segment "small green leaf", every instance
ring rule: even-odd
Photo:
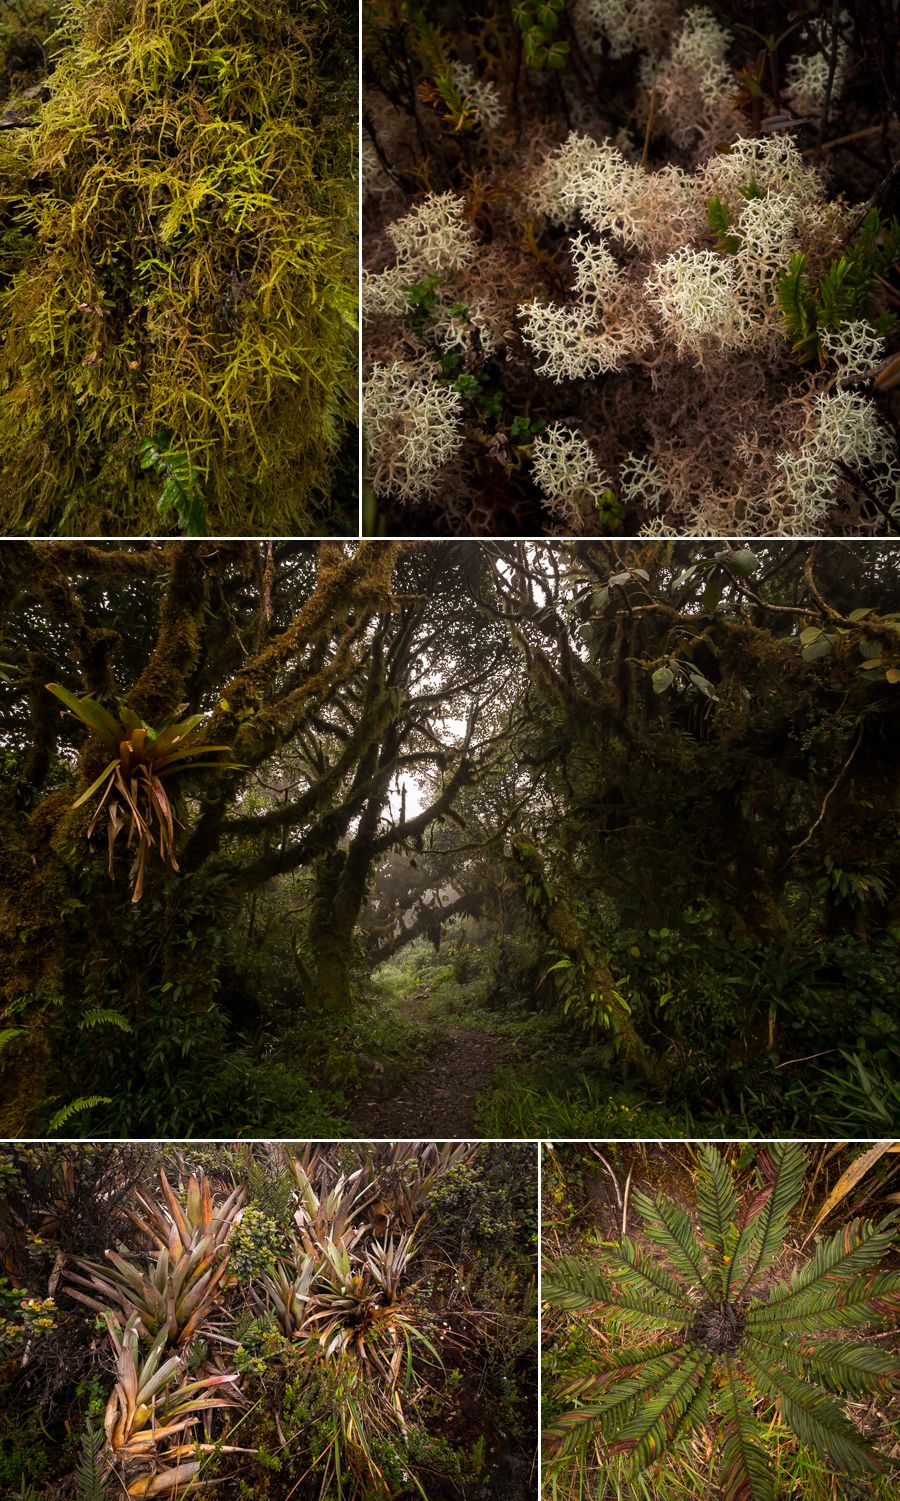
[[[744,577],[749,577],[756,572],[759,566],[759,559],[756,554],[750,547],[739,549],[729,555],[728,562],[733,571]]]
[[[807,662],[814,662],[830,655],[832,650],[832,642],[828,636],[821,634],[818,639],[803,647],[802,652],[802,659]]]

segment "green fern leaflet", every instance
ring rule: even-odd
[[[882,278],[900,258],[900,220],[884,222],[876,208],[867,213],[853,242],[840,257],[832,261],[818,286],[813,288],[807,270],[807,256],[793,254],[788,270],[778,277],[775,290],[784,323],[791,340],[793,353],[799,364],[807,363],[821,355],[820,331],[836,331],[850,321],[869,321],[879,335],[888,335],[896,326],[896,317],[880,305]],[[713,229],[718,227],[710,214]]]
[[[105,1434],[102,1424],[95,1423],[92,1417],[88,1417],[81,1438],[81,1452],[75,1468],[75,1477],[78,1501],[113,1501],[113,1491],[109,1481],[109,1466],[105,1456]]]
[[[140,451],[140,464],[142,469],[151,470],[162,480],[163,485],[156,508],[162,516],[174,511],[179,528],[189,536],[204,536],[208,534],[207,520],[201,494],[199,477],[193,468],[186,453],[173,447],[169,438],[163,434],[143,441]]]
[[[567,1256],[544,1272],[544,1297],[571,1314],[587,1313],[591,1328],[606,1323],[611,1333],[556,1389],[565,1409],[552,1421],[544,1441],[551,1473],[598,1444],[606,1457],[622,1456],[632,1477],[687,1440],[694,1429],[711,1424],[717,1428],[718,1481],[724,1501],[775,1501],[776,1480],[766,1452],[765,1428],[777,1403],[783,1424],[840,1473],[882,1470],[882,1459],[845,1414],[842,1399],[890,1394],[900,1380],[900,1358],[890,1350],[846,1333],[890,1320],[900,1313],[900,1274],[874,1270],[897,1241],[895,1214],[877,1223],[859,1217],[819,1244],[812,1259],[772,1286],[766,1275],[781,1259],[789,1218],[802,1193],[806,1166],[803,1146],[793,1141],[767,1146],[758,1159],[759,1189],[741,1206],[730,1165],[714,1146],[700,1148],[696,1220],[665,1196],[632,1195],[647,1239],[666,1259],[646,1254],[627,1238],[597,1258],[599,1266]]]

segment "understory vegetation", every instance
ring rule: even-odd
[[[35,535],[330,535],[356,532],[357,312],[357,10],[348,0],[89,0],[9,0],[0,10],[0,532]]]
[[[462,1136],[860,1135],[890,1133],[899,1102],[897,1033],[900,963],[897,718],[900,707],[900,557],[883,543],[263,543],[168,542],[124,544],[10,542],[0,545],[0,800],[5,858],[0,869],[0,1122],[5,1135],[408,1135],[399,1107],[413,1095]]]
[[[896,1200],[897,1144],[886,1140],[868,1148],[787,1142],[726,1144],[562,1144],[545,1152],[543,1181],[544,1415],[545,1485],[561,1501],[591,1493],[601,1501],[640,1497],[671,1501],[769,1501],[789,1495],[813,1501],[842,1496],[883,1501],[895,1494],[900,1453],[900,1345],[897,1333],[900,1297]]]
[[[13,1501],[114,1501],[118,1498],[208,1496],[214,1501],[411,1498],[427,1501],[524,1501],[534,1490],[536,1354],[536,1159],[529,1147],[409,1142],[393,1144],[59,1145],[4,1148],[0,1157],[0,1491]]]
[[[363,10],[364,409],[369,458],[363,529],[370,535],[759,536],[895,533],[900,522],[898,310],[900,306],[900,92],[898,12],[887,0],[840,6],[817,0],[795,6],[727,0],[491,0],[476,9],[453,1],[366,0]]]

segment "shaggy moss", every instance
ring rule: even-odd
[[[155,534],[160,531],[160,477],[139,464],[141,444],[150,438],[187,457],[199,481],[209,530],[281,533],[341,528],[348,497],[335,495],[340,448],[356,418],[355,7],[342,0],[69,0],[63,20],[64,43],[37,128],[10,132],[0,161],[0,522],[4,531]]]
[[[50,65],[47,42],[55,28],[60,7],[58,0],[5,0],[0,9],[0,105],[6,106],[9,101],[14,101],[15,113],[27,115],[29,111],[29,89],[34,90],[46,76]]]

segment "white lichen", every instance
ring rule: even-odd
[[[747,316],[737,297],[737,272],[732,258],[704,250],[695,251],[685,246],[654,267],[644,286],[680,354],[702,355],[711,344],[720,348],[739,348],[745,343]]]
[[[403,500],[418,500],[434,493],[441,469],[458,450],[463,440],[461,394],[448,383],[437,379],[434,366],[426,359],[413,364],[374,365],[363,387],[363,405],[366,436],[370,455],[372,485],[378,493],[392,494]]]
[[[471,66],[455,60],[450,66],[452,80],[462,99],[466,113],[471,116],[478,125],[493,129],[501,124],[506,114],[496,87],[490,80],[478,77]]]
[[[562,521],[573,523],[583,522],[586,515],[596,511],[611,483],[599,465],[587,441],[578,433],[561,423],[553,423],[535,440],[533,448],[533,468],[536,481],[548,502],[548,509]]]

